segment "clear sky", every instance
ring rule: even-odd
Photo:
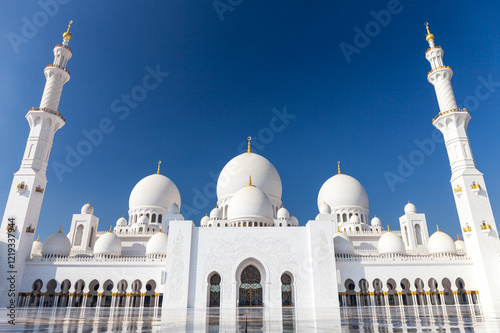
[[[323,183],[337,172],[337,160],[341,161],[342,172],[357,178],[367,190],[370,200],[370,217],[377,216],[392,229],[400,229],[398,220],[408,199],[426,216],[431,234],[437,225],[453,237],[461,230],[449,182],[451,171],[443,143],[430,144],[434,129],[430,120],[439,112],[433,86],[425,80],[430,67],[424,54],[428,47],[424,23],[428,21],[437,43],[445,50],[444,62],[455,71],[452,82],[459,106],[469,108],[472,117],[468,133],[478,169],[484,173],[494,212],[500,217],[500,134],[497,127],[500,122],[500,35],[500,1],[465,2],[449,1],[265,1],[232,0],[136,1],[40,1],[3,1],[0,16],[0,141],[0,201],[2,216],[14,172],[19,168],[30,127],[24,117],[29,108],[39,106],[45,82],[43,68],[53,61],[52,48],[61,41],[69,19],[74,20],[70,45],[74,54],[67,66],[72,78],[64,87],[59,110],[67,120],[65,126],[56,133],[47,172],[48,183],[37,231],[43,241],[61,226],[68,233],[73,213],[79,213],[82,205],[90,200],[100,221],[100,230],[107,230],[122,214],[127,218],[129,192],[141,178],[156,172],[157,161],[162,159],[162,172],[176,183],[182,196],[181,213],[198,223],[215,205],[214,180],[228,160],[240,153],[247,136],[255,137],[254,151],[270,159],[282,177],[284,206],[304,224],[317,216],[317,194]],[[88,155],[68,165],[66,155],[87,140],[84,133],[98,129],[103,119],[108,119],[114,131],[105,134]],[[158,82],[146,82],[150,90],[142,89],[147,71],[159,71]],[[398,170],[412,156],[415,167]],[[65,174],[54,169],[55,161],[67,167]],[[386,180],[388,175],[402,177],[392,184]],[[127,105],[121,95],[136,95]]]

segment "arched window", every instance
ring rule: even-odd
[[[349,279],[345,281],[344,285],[346,289],[346,305],[349,306],[357,306],[355,287],[355,286],[354,282],[350,279]]]
[[[82,241],[83,233],[84,226],[80,224],[77,228],[77,229],[75,237],[74,245],[76,246],[80,246]]]
[[[210,278],[210,290],[209,307],[220,307],[220,284],[221,280],[220,275],[216,273]]]
[[[416,224],[415,227],[415,233],[416,241],[417,245],[421,245],[423,244],[422,239],[421,228],[419,224]]]
[[[291,276],[287,274],[286,273],[281,276],[282,288],[282,306],[284,307],[288,307],[293,306],[292,301],[293,303],[292,295]]]
[[[337,214],[337,222],[341,222],[341,218],[340,214]]]
[[[154,223],[156,222],[156,214],[152,214],[151,218],[151,222]]]
[[[347,217],[346,213],[343,213],[342,217],[342,221],[345,222],[347,222]]]
[[[406,243],[407,247],[409,244],[408,233],[408,229],[406,225],[404,228],[404,231]]]
[[[162,214],[159,214],[158,217],[158,223],[162,223]]]
[[[254,265],[250,265],[245,268],[241,274],[241,284],[239,290],[239,306],[253,307],[254,306],[262,306],[262,295],[261,276],[259,271]]]

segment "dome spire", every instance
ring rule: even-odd
[[[387,227],[387,232],[390,232],[390,228],[388,224]]]
[[[434,38],[435,38],[433,34],[431,33],[429,29],[429,25],[428,22],[425,22],[426,30],[427,30],[426,41],[428,41],[430,47],[433,48],[435,45]]]
[[[439,229],[439,228],[438,224],[437,226],[436,224],[437,232],[441,231]]]
[[[457,240],[460,240],[459,234],[457,234]]]
[[[62,227],[60,226],[58,233],[59,233],[63,232],[61,230]]]
[[[36,241],[39,242],[40,236],[39,234]],[[458,238],[458,233],[457,236]]]
[[[157,174],[160,174],[160,169],[161,161],[158,161],[158,165]]]
[[[252,140],[251,136],[248,136],[247,138],[248,142],[248,146],[247,153],[251,153],[251,138]]]
[[[71,35],[70,29],[72,26],[73,21],[71,19],[69,22],[67,31],[64,33],[63,34],[63,38],[68,40],[69,41],[72,37],[72,33]]]
[[[340,163],[340,161],[337,161],[338,167],[338,174],[341,174]]]
[[[249,182],[247,186],[250,186],[255,187],[252,183],[252,179],[250,174],[249,176]]]

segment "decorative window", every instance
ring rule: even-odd
[[[259,271],[254,265],[248,265],[243,271],[241,275],[241,285],[239,289],[239,306],[246,306],[250,307],[263,305],[262,299],[262,295],[261,276]]]
[[[219,274],[214,274],[210,279],[210,294],[209,307],[220,307],[220,285],[221,279]]]
[[[282,288],[282,306],[285,307],[293,306],[292,301],[292,293],[291,278],[288,274],[284,274],[281,276]]]

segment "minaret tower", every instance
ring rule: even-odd
[[[67,30],[63,35],[63,42],[54,47],[54,62],[47,66],[44,71],[46,82],[40,106],[29,110],[26,116],[30,127],[30,131],[20,169],[14,175],[0,229],[1,243],[15,243],[15,257],[16,286],[20,285],[22,279],[24,262],[30,253],[38,221],[47,182],[46,175],[46,170],[55,132],[65,124],[65,118],[58,112],[58,108],[63,86],[70,78],[70,74],[66,67],[68,61],[72,55],[72,51],[68,46],[71,36],[70,30],[72,22],[71,20]],[[3,284],[6,280],[4,276],[8,264],[2,260],[0,271],[3,271],[0,275]],[[6,244],[2,244],[2,258],[4,258],[7,251],[3,249]],[[8,221],[13,218],[13,225]],[[15,242],[11,240],[15,234]],[[9,230],[9,225],[15,226]]]
[[[500,242],[483,175],[477,169],[473,158],[467,133],[467,126],[471,118],[467,110],[458,108],[453,91],[451,83],[453,72],[450,67],[443,65],[443,51],[441,47],[435,46],[434,35],[430,33],[427,23],[427,34],[426,38],[430,47],[425,54],[432,68],[428,75],[428,81],[434,85],[438,101],[440,112],[433,120],[433,125],[443,133],[452,173],[451,184],[468,254],[473,260],[476,277],[475,289],[479,290],[479,299],[485,312],[495,308],[500,313],[500,285],[498,281],[500,274],[500,264],[498,258],[500,247]]]

